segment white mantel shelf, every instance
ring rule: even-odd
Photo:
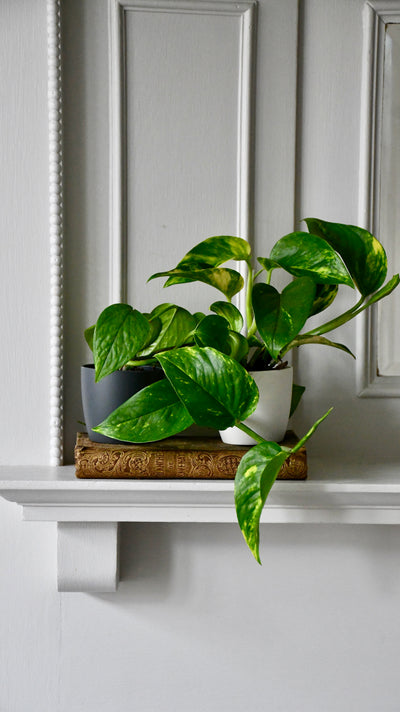
[[[128,480],[76,479],[74,466],[55,467],[35,466],[0,466],[0,494],[6,499],[23,507],[23,519],[33,521],[54,521],[58,523],[58,585],[60,591],[82,591],[103,592],[116,590],[118,579],[118,522],[211,522],[224,523],[236,521],[233,497],[233,482],[217,480]],[[281,523],[400,524],[400,462],[329,462],[309,458],[309,479],[305,481],[280,481],[274,484],[262,517],[262,523]]]

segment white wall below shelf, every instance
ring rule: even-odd
[[[118,583],[118,522],[202,522],[227,523],[236,521],[233,493],[233,481],[183,480],[128,480],[76,479],[74,466],[55,467],[37,466],[0,466],[0,494],[6,499],[23,507],[23,519],[33,521],[54,521],[58,523],[58,586],[60,591],[115,591]],[[344,461],[330,462],[309,458],[309,479],[305,481],[280,481],[274,484],[262,517],[262,523],[277,523],[400,524],[400,462],[368,463]]]

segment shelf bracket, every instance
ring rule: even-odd
[[[119,540],[119,525],[115,522],[58,522],[57,527],[58,591],[63,592],[107,593],[116,591],[119,578]]]

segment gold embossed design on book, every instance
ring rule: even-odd
[[[242,457],[250,448],[225,444],[218,438],[191,438],[183,437],[171,438],[160,442],[136,445],[117,444],[102,444],[91,442],[86,433],[78,433],[75,449],[75,457],[76,477],[81,478],[99,478],[174,479],[234,479],[237,468]],[[286,460],[280,471],[278,479],[302,480],[307,478],[307,462],[306,451],[304,447]],[[296,442],[296,436],[289,431],[283,443],[290,447]]]

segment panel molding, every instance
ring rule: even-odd
[[[400,0],[371,0],[365,4],[363,11],[363,28],[364,32],[361,118],[360,135],[359,196],[359,223],[374,234],[378,234],[380,221],[380,195],[381,143],[384,72],[384,52],[386,27],[390,23],[400,23]],[[378,374],[378,305],[375,305],[358,317],[358,330],[357,335],[359,359],[357,361],[357,392],[360,397],[400,397],[400,376],[383,376]]]
[[[47,0],[47,69],[48,91],[48,133],[49,161],[49,244],[50,266],[50,360],[49,371],[50,375],[49,390],[50,395],[49,410],[49,464],[54,466],[62,464],[63,460],[63,192],[62,111],[62,58],[61,35],[61,0]]]
[[[126,188],[127,167],[126,162],[126,43],[125,35],[126,13],[131,12],[201,14],[237,17],[240,21],[240,56],[238,77],[239,91],[237,165],[237,183],[236,187],[237,213],[236,218],[237,234],[251,241],[253,228],[253,216],[254,186],[253,181],[255,78],[255,45],[257,10],[257,2],[203,2],[199,0],[148,0],[110,0],[109,9],[110,75],[110,125],[111,129],[110,152],[111,187],[110,208],[110,302],[127,301],[127,239]],[[238,271],[245,270],[241,264]],[[239,308],[245,307],[239,303]]]

